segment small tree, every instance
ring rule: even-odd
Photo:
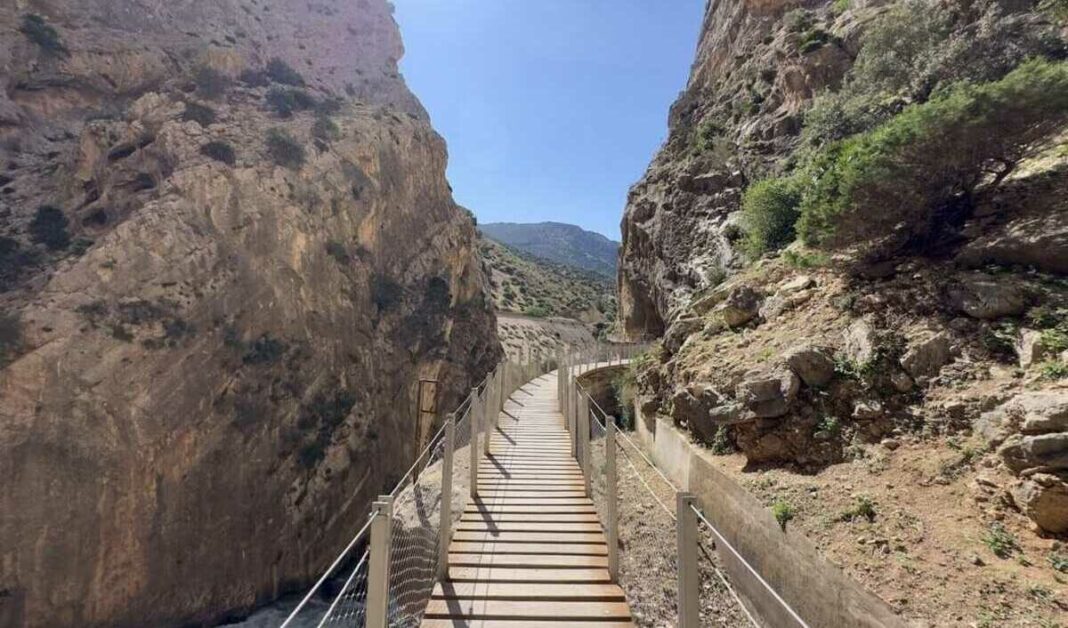
[[[67,248],[70,244],[71,240],[67,230],[68,220],[61,210],[51,205],[44,205],[39,207],[29,226],[32,241],[45,245],[48,249],[59,250]]]
[[[278,165],[297,171],[305,162],[305,150],[289,132],[283,129],[276,128],[268,131],[266,139],[266,145],[269,156]]]
[[[794,226],[799,216],[799,207],[801,200],[801,189],[796,178],[786,178],[768,179],[755,183],[746,190],[742,204],[743,210],[742,223],[745,234],[743,248],[750,257],[757,257],[769,251],[777,250],[791,243],[796,235]]]
[[[227,165],[232,166],[236,164],[236,157],[234,149],[229,143],[222,141],[211,141],[201,147],[200,152],[204,155]]]
[[[819,153],[808,168],[798,230],[806,243],[834,247],[864,243],[873,249],[898,248],[905,244],[925,241],[968,215],[976,189],[982,185],[996,186],[1024,159],[1043,147],[1068,121],[1068,63],[1034,60],[1020,66],[1001,80],[978,85],[962,83],[924,104],[914,105],[876,129],[832,144]]]
[[[20,32],[47,54],[55,56],[68,56],[69,52],[54,27],[48,24],[41,15],[34,14],[23,15]]]
[[[231,83],[230,79],[226,76],[213,68],[209,66],[204,65],[197,68],[194,75],[194,81],[197,87],[197,92],[206,98],[214,100],[221,98],[229,88]]]
[[[192,121],[196,122],[202,127],[208,127],[216,121],[217,117],[215,110],[208,106],[193,102],[187,102],[185,110],[182,115],[183,121]]]
[[[315,107],[316,103],[315,99],[305,91],[301,89],[272,87],[265,96],[265,100],[269,108],[275,111],[281,118],[290,118],[295,112],[308,110]]]
[[[305,83],[303,77],[293,68],[280,58],[276,57],[270,60],[266,67],[266,73],[268,78],[277,83],[294,86],[303,86]]]
[[[328,143],[340,137],[340,130],[337,124],[331,118],[324,116],[319,116],[313,125],[312,130],[313,137],[321,141]]]

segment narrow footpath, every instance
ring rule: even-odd
[[[622,589],[609,578],[606,540],[595,508],[585,490],[581,469],[571,453],[569,437],[557,401],[557,377],[554,371],[528,383],[513,394],[499,418],[499,427],[492,431],[490,453],[482,458],[478,471],[479,495],[469,502],[453,535],[445,579],[436,585],[422,623],[424,627],[465,626],[515,628],[550,625],[614,627],[634,625]]]

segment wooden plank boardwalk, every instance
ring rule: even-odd
[[[422,623],[424,627],[466,626],[512,628],[547,625],[612,627],[634,625],[622,589],[609,578],[606,540],[593,503],[586,494],[581,469],[571,454],[569,439],[557,403],[557,376],[552,372],[530,382],[512,395],[491,438],[490,454],[482,458],[479,469],[479,496],[468,503],[455,531],[449,548],[447,576],[435,586]]]

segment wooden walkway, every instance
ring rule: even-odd
[[[630,611],[620,587],[611,583],[607,567],[607,545],[594,505],[586,494],[580,467],[571,455],[569,440],[557,403],[557,376],[552,372],[525,385],[512,396],[491,439],[490,454],[482,458],[479,470],[479,496],[467,505],[451,542],[446,580],[436,585],[421,626],[427,627],[462,626],[525,628],[529,626],[632,626]]]

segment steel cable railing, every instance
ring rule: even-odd
[[[297,617],[301,626],[418,626],[442,568],[453,524],[462,516],[462,503],[477,477],[478,464],[506,399],[528,382],[557,367],[558,359],[531,353],[527,363],[502,362],[459,403],[455,412],[429,441],[390,493],[381,497],[372,508],[368,520],[281,624],[282,628],[296,628]],[[442,520],[446,502],[449,519]]]
[[[639,446],[624,432],[614,427],[616,466],[620,470],[617,487],[618,533],[625,551],[621,560],[620,584],[624,589],[638,625],[661,625],[663,608],[674,608],[679,613],[681,626],[736,626],[743,622],[759,625],[718,563],[716,551],[725,551],[803,628],[808,625],[720,532],[693,502],[693,497],[680,491]],[[580,461],[584,427],[589,430],[589,464],[583,468],[590,474],[591,498],[604,521],[608,502],[604,477],[607,426],[615,421],[577,380],[579,375],[606,364],[614,364],[619,354],[606,354],[600,349],[564,357],[559,376],[566,389],[561,396],[561,408],[566,414],[588,409],[591,419],[587,428],[582,420],[568,419],[569,428],[576,429]],[[679,543],[664,544],[663,539],[683,539],[682,527],[684,523],[698,526],[705,534],[692,534],[692,541],[681,562]],[[677,578],[679,586],[675,589],[648,587],[648,581],[669,582]],[[679,594],[694,589],[686,603],[680,601]],[[686,522],[680,519],[677,510],[686,504]],[[642,503],[641,495],[652,498],[653,503]],[[694,614],[684,619],[684,607]],[[574,397],[566,391],[574,388]],[[635,356],[632,350],[626,357]]]

